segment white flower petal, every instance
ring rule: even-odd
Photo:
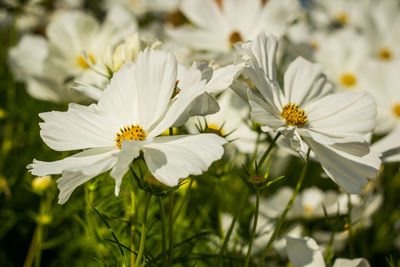
[[[118,160],[111,171],[110,174],[116,181],[115,194],[117,197],[119,194],[120,188],[121,182],[122,184],[122,179],[125,174],[129,169],[129,166],[132,161],[139,156],[141,148],[146,144],[150,142],[150,140],[142,141],[131,141],[125,140],[122,142],[121,151],[113,156]]]
[[[59,112],[55,111],[38,114],[45,121],[39,124],[41,128],[40,135],[46,144],[55,150],[62,151],[100,147],[115,146],[116,128],[120,127],[106,114],[98,111],[94,105],[87,107],[74,104],[70,104],[67,112]]]
[[[284,92],[288,102],[295,103],[302,107],[305,103],[309,103],[314,100],[320,98],[330,92],[332,88],[330,84],[326,83],[326,77],[321,73],[323,66],[318,64],[314,64],[308,61],[301,57],[297,57],[289,66],[285,73],[284,78]]]
[[[389,134],[373,144],[371,147],[372,150],[382,153],[382,158],[383,162],[392,162],[399,161],[400,159],[400,128],[397,128]]]
[[[167,107],[173,91],[177,75],[177,64],[175,59],[172,54],[160,51],[149,49],[145,49],[138,57],[135,63],[131,65],[124,65],[119,71],[115,73],[109,85],[104,91],[98,105],[99,109],[109,114],[113,115],[115,120],[120,122],[120,127],[134,124],[138,124],[146,130],[161,117]]]
[[[269,103],[267,103],[263,100],[261,96],[257,95],[258,94],[249,88],[247,92],[248,96],[248,100],[251,108],[251,117],[254,122],[260,123],[267,127],[275,129],[285,125],[285,121],[281,118],[279,110],[274,106]]]
[[[42,176],[62,173],[62,176],[57,181],[60,192],[59,197],[59,204],[64,204],[69,198],[75,188],[91,179],[99,174],[111,169],[114,164],[115,166],[116,160],[111,154],[116,153],[116,147],[107,147],[105,148],[101,148],[89,149],[64,159],[52,162],[46,162],[34,160],[32,164],[28,165],[27,168],[30,169],[33,175]]]
[[[347,141],[357,141],[362,142],[366,141],[365,135],[373,130],[375,125],[376,109],[376,104],[371,96],[364,92],[343,92],[341,93],[331,94],[304,106],[304,108],[308,117],[309,123],[306,127],[310,130],[312,138],[314,133],[324,135],[338,143],[340,140]]]
[[[198,69],[198,64],[194,63],[182,79],[178,84],[178,88],[180,91],[172,100],[166,112],[161,119],[153,128],[149,130],[149,136],[153,137],[157,136],[167,129],[171,127],[178,119],[181,115],[192,102],[194,100],[199,96],[205,92],[205,86],[206,80],[202,80],[202,71]]]
[[[179,179],[188,177],[190,175],[199,175],[208,169],[213,162],[221,158],[224,152],[223,145],[227,143],[226,140],[214,134],[199,134],[197,135],[171,136],[164,136],[155,138],[153,143],[143,147],[144,157],[147,165],[153,176],[163,183],[169,186],[174,186],[178,184]]]
[[[322,252],[315,240],[309,237],[301,238],[285,237],[287,244],[287,250],[289,259],[293,267],[324,267],[325,264]]]
[[[370,266],[369,262],[365,259],[364,258],[350,259],[339,258],[335,260],[333,267],[370,267]]]
[[[239,75],[240,70],[244,67],[243,63],[235,65],[230,65],[220,68],[214,70],[213,73],[211,80],[207,83],[206,87],[206,91],[209,93],[217,94],[229,87],[233,82],[235,78]]]
[[[185,16],[194,23],[201,28],[209,30],[214,29],[222,29],[226,28],[225,22],[221,13],[220,9],[215,1],[211,0],[204,0],[200,1],[196,0],[183,0],[181,5],[181,9]]]
[[[333,180],[348,193],[357,194],[362,193],[362,187],[366,185],[368,181],[367,178],[375,178],[381,165],[380,154],[372,151],[366,155],[362,157],[355,156],[333,146],[321,144],[316,142],[310,138],[304,138],[307,143],[315,154],[328,176]]]

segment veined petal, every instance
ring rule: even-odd
[[[235,48],[242,57],[248,66],[243,69],[243,74],[249,78],[254,84],[265,100],[273,104],[277,105],[282,97],[282,94],[277,83],[277,76],[276,55],[278,46],[278,42],[275,36],[271,35],[267,35],[264,33],[260,33],[255,41],[244,43],[239,43],[235,44]]]
[[[117,196],[119,195],[120,187],[124,174],[129,170],[129,166],[132,161],[139,156],[141,148],[146,144],[152,141],[149,140],[141,141],[133,141],[123,140],[121,149],[119,153],[114,154],[114,156],[117,160],[117,161],[110,174],[116,181],[115,194]]]
[[[287,245],[287,251],[290,263],[295,267],[324,267],[325,264],[322,252],[315,240],[309,237],[303,238],[299,238],[285,237]]]
[[[172,94],[176,80],[177,74],[177,64],[173,55],[165,52],[150,49],[146,49],[140,53],[135,63],[130,65],[124,65],[119,71],[115,73],[109,85],[104,91],[102,96],[98,104],[98,108],[106,113],[111,114],[121,127],[132,124],[140,124],[146,131],[150,126],[159,119],[166,109]],[[119,128],[113,130],[115,131],[119,129]]]
[[[304,138],[307,143],[315,154],[328,176],[347,192],[354,194],[358,194],[362,193],[362,187],[366,185],[368,181],[367,178],[375,178],[381,165],[380,154],[372,151],[363,157],[359,157],[338,149],[337,147],[321,144],[316,142],[310,138]]]
[[[54,150],[64,151],[100,147],[107,147],[115,145],[114,139],[115,139],[116,128],[120,127],[106,114],[98,111],[94,105],[88,107],[75,104],[70,104],[67,112],[59,112],[55,111],[38,114],[45,121],[40,124],[41,129],[40,134],[45,143]]]
[[[285,96],[288,102],[295,103],[301,107],[305,104],[324,96],[332,90],[332,88],[330,84],[326,82],[326,77],[322,74],[322,70],[323,66],[319,64],[314,64],[308,61],[301,57],[297,57],[289,66],[285,73],[284,78],[284,88]]]
[[[366,142],[365,135],[373,130],[375,125],[376,105],[372,97],[364,92],[343,92],[341,93],[331,94],[304,106],[309,122],[307,129],[311,131],[311,136],[313,136],[313,132],[320,134],[339,142],[343,139],[343,142],[354,141]]]
[[[247,35],[249,31],[253,29],[256,25],[261,24],[259,20],[260,19],[259,15],[261,7],[261,1],[257,0],[248,0],[244,1],[240,0],[227,0],[223,1],[223,9],[228,21],[231,28],[243,33]],[[247,16],[242,14],[252,14],[252,16]]]
[[[64,159],[52,162],[46,162],[34,160],[32,164],[28,165],[27,168],[31,171],[33,175],[42,176],[62,173],[62,176],[57,181],[58,187],[60,191],[59,198],[59,204],[63,204],[67,201],[74,190],[80,185],[86,182],[96,176],[112,168],[116,164],[116,159],[111,155],[117,152],[115,147],[108,147],[102,148],[89,149]]]
[[[247,92],[249,102],[251,109],[251,117],[254,122],[260,123],[271,128],[275,129],[284,125],[285,125],[285,121],[281,117],[279,110],[274,106],[264,101],[261,96],[258,95],[249,88]]]
[[[214,70],[213,73],[211,80],[207,83],[206,87],[206,91],[209,93],[217,94],[230,86],[233,82],[235,78],[239,75],[241,70],[244,66],[244,65],[245,64],[242,63],[235,65],[230,65],[220,68]]]
[[[160,119],[160,120],[153,124],[149,131],[149,136],[153,137],[157,136],[170,127],[176,122],[181,115],[192,102],[194,100],[199,96],[205,92],[206,88],[205,89],[206,80],[202,79],[202,71],[198,68],[198,64],[194,63],[191,67],[185,74],[181,81],[177,84],[177,88],[180,90],[176,96],[171,100],[169,105],[166,111]]]
[[[163,136],[155,138],[153,143],[146,145],[142,148],[147,166],[156,179],[169,186],[174,186],[178,184],[179,179],[188,177],[190,175],[198,175],[207,170],[213,162],[221,158],[224,152],[223,145],[227,143],[226,140],[214,134],[200,134],[196,135],[172,136]]]

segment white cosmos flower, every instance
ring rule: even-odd
[[[390,133],[376,142],[371,146],[371,149],[378,152],[382,153],[382,161],[386,163],[387,162],[399,162],[400,160],[400,127],[394,130]]]
[[[172,136],[158,136],[172,125],[192,101],[205,91],[205,80],[202,80],[202,72],[193,65],[179,83],[180,93],[173,95],[177,78],[177,62],[171,54],[164,52],[147,49],[138,56],[136,63],[124,66],[115,74],[99,100],[98,104],[87,106],[71,104],[67,112],[51,112],[39,114],[44,121],[41,125],[41,136],[45,143],[55,150],[64,151],[83,149],[84,151],[58,161],[48,162],[34,160],[28,167],[34,175],[63,174],[57,182],[60,190],[59,203],[65,203],[75,188],[101,173],[111,170],[111,175],[116,181],[115,193],[118,195],[123,175],[128,171],[129,164],[143,152],[144,159],[150,171],[156,179],[169,186],[177,185],[180,178],[185,178],[191,174],[197,175],[208,169],[211,163],[222,156],[226,140],[214,134],[207,134]]]
[[[323,252],[314,239],[309,237],[301,238],[286,237],[287,245],[287,249],[289,260],[294,267],[322,267],[326,266],[324,261]],[[366,259],[362,258],[352,259],[354,260],[339,258],[334,261],[333,267],[370,267],[369,263]]]
[[[284,86],[283,91],[277,82],[275,57],[278,43],[275,37],[260,34],[254,42],[236,44],[236,48],[247,62],[248,67],[244,69],[244,74],[254,82],[258,91],[247,89],[248,96],[251,109],[251,118],[256,122],[262,124],[262,130],[266,132],[272,131],[279,132],[290,142],[290,146],[304,158],[309,148],[314,152],[328,176],[349,193],[362,193],[362,186],[367,184],[367,178],[375,178],[380,165],[379,153],[370,152],[366,134],[370,133],[375,125],[376,107],[372,97],[363,92],[344,92],[332,94],[331,87],[326,81],[325,76],[321,73],[322,67],[317,64],[313,64],[299,57],[290,64],[284,75]]]
[[[256,37],[258,33],[264,31],[268,33],[273,33],[279,36],[283,35],[290,22],[300,13],[300,2],[288,0],[270,0],[265,3],[261,0],[248,0],[244,1],[240,0],[204,0],[200,1],[196,0],[182,0],[181,9],[183,13],[194,25],[171,30],[167,33],[174,39],[196,50],[200,50],[212,52],[228,52],[232,50],[232,44],[237,42],[250,40]]]

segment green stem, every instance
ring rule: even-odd
[[[247,190],[243,197],[243,198],[233,218],[227,233],[225,236],[222,247],[221,248],[218,255],[217,259],[216,266],[220,266],[220,263],[228,242],[233,231],[234,226],[247,199],[247,197],[249,193],[249,189],[247,187]]]
[[[349,237],[349,241],[350,255],[353,259],[354,255],[354,251],[353,238],[352,223],[351,214],[352,210],[351,195],[349,194],[347,194],[348,198],[348,223]]]
[[[251,252],[255,236],[256,232],[257,225],[259,212],[259,200],[260,196],[259,194],[259,190],[257,190],[256,193],[256,203],[254,219],[253,226],[250,238],[248,250],[246,259],[245,263],[245,267],[247,267],[249,263],[251,255]]]
[[[285,219],[287,214],[291,208],[296,196],[300,189],[304,179],[309,163],[309,157],[310,149],[307,154],[306,162],[303,166],[301,174],[294,191],[289,201],[286,206],[284,211],[280,218],[274,231],[267,244],[267,245],[262,254],[261,259],[258,265],[260,267],[261,267],[269,250],[270,250],[272,244],[279,234],[281,228]]]
[[[135,216],[136,212],[135,205],[135,193],[132,188],[132,190],[130,193],[130,202],[131,208],[130,221],[131,225],[130,228],[130,232],[131,246],[130,247],[131,251],[135,251]],[[135,265],[135,261],[136,255],[133,253],[131,253],[131,260],[130,258],[131,263],[131,267],[134,267]]]
[[[277,134],[271,143],[268,148],[263,155],[260,160],[258,164],[259,167],[261,167],[269,154],[270,154],[271,151],[279,137],[280,137],[281,133],[277,133]]]
[[[166,218],[164,206],[163,202],[162,197],[159,197],[159,206],[161,213],[161,219],[162,227],[161,225],[162,235],[162,266],[165,267],[166,265],[166,260],[165,262],[166,256],[165,258],[166,252]]]
[[[169,195],[169,266],[172,266],[173,260],[173,249],[174,241],[173,236],[174,238],[173,232],[174,214],[174,205],[173,200],[174,202],[173,193],[172,191]]]
[[[328,247],[327,246],[326,250],[324,254],[324,257],[325,261],[327,264],[331,264],[331,258],[332,260],[331,253],[332,248],[335,235],[335,231],[333,229],[332,231],[329,242]],[[327,265],[329,266],[331,265]]]
[[[144,216],[141,231],[141,237],[138,255],[136,259],[135,266],[140,266],[141,264],[143,253],[145,248],[146,232],[147,231],[146,224],[148,209],[151,198],[151,193],[147,193],[146,198],[146,203],[145,205]]]

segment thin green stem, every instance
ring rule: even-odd
[[[275,144],[279,137],[280,137],[281,133],[277,133],[277,134],[271,143],[268,148],[263,155],[258,163],[258,166],[261,167],[272,150]]]
[[[145,248],[146,232],[147,230],[146,225],[148,209],[151,198],[151,193],[147,193],[146,198],[145,208],[144,211],[144,216],[141,231],[141,237],[138,255],[136,259],[135,266],[140,266],[141,264],[143,253]]]
[[[261,267],[264,261],[266,256],[270,249],[272,244],[279,234],[281,228],[285,220],[287,214],[291,208],[296,197],[300,189],[304,179],[309,163],[309,157],[310,149],[307,154],[306,162],[303,166],[300,177],[297,183],[294,191],[289,201],[286,206],[284,211],[279,220],[273,233],[268,242],[266,247],[263,252],[259,263],[258,266]]]
[[[347,196],[348,198],[348,204],[347,202],[348,208],[348,223],[349,237],[349,241],[350,255],[353,259],[354,255],[354,248],[353,239],[352,222],[351,215],[352,209],[351,196],[348,192]]]
[[[166,265],[166,219],[165,210],[163,202],[162,197],[159,197],[159,206],[161,213],[161,221],[162,239],[162,266],[165,267]]]
[[[223,244],[219,252],[217,259],[216,266],[220,266],[220,263],[228,242],[233,231],[234,226],[247,199],[247,197],[249,193],[249,190],[248,187],[236,212],[228,230],[227,234],[226,234],[224,239]]]
[[[135,201],[135,193],[132,188],[132,190],[130,193],[130,204],[131,208],[130,221],[130,235],[131,243],[130,247],[131,251],[135,251],[135,216],[136,212]],[[133,253],[131,253],[131,259],[130,257],[131,267],[134,267],[135,265],[135,261],[136,255]]]
[[[190,179],[190,181],[188,187],[185,192],[184,196],[180,204],[175,213],[174,217],[175,221],[178,217],[183,207],[186,202],[188,197],[189,197],[189,192],[191,189],[193,183],[193,179]]]
[[[324,258],[326,263],[329,264],[331,264],[331,258],[332,260],[331,252],[334,240],[335,235],[335,231],[333,229],[332,231],[328,245],[324,254]]]
[[[250,238],[248,250],[246,259],[245,263],[245,267],[247,267],[250,261],[251,253],[252,248],[256,232],[257,225],[259,212],[259,202],[260,194],[258,189],[256,192],[256,204],[254,218],[253,226]]]
[[[174,241],[173,237],[174,237],[173,233],[174,215],[174,200],[173,193],[172,191],[169,195],[169,211],[168,209],[169,215],[169,266],[172,266],[173,260],[173,251]]]

